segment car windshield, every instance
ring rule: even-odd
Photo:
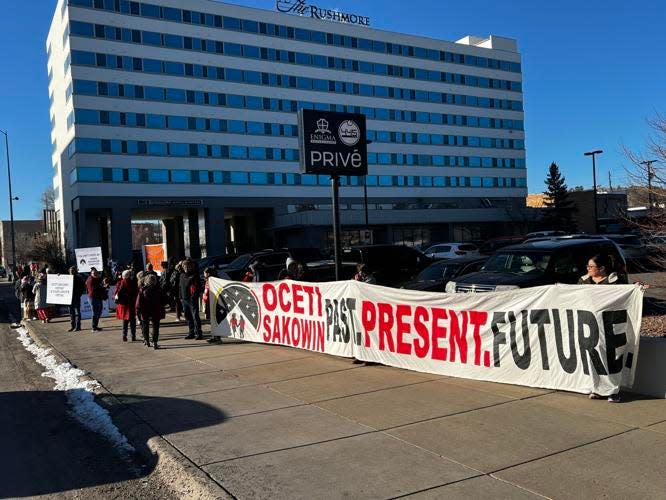
[[[524,274],[540,274],[544,273],[548,266],[551,257],[549,254],[533,252],[523,252],[518,251],[514,252],[499,252],[494,255],[487,261],[482,270],[488,272],[506,272],[523,275]]]
[[[229,268],[234,269],[243,269],[249,262],[252,256],[251,254],[243,254],[235,259],[229,264]]]
[[[418,274],[416,281],[434,281],[438,280],[445,279],[452,277],[456,271],[460,266],[460,264],[448,264],[444,265],[440,264],[436,264],[428,267]]]
[[[316,248],[293,248],[289,250],[290,256],[296,260],[304,263],[325,260],[324,256],[320,249]]]

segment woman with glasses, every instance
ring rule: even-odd
[[[607,255],[597,254],[590,258],[587,265],[587,274],[579,279],[578,284],[593,285],[627,284],[627,282],[623,274],[619,274],[614,271],[614,267],[611,258]]]

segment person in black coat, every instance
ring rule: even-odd
[[[149,275],[144,278],[144,287],[140,289],[136,301],[136,313],[141,319],[142,332],[146,346],[150,347],[150,326],[152,323],[152,340],[154,349],[159,349],[158,345],[160,322],[165,316],[163,295],[156,275]]]
[[[86,285],[82,277],[79,275],[76,266],[71,266],[69,272],[73,277],[73,290],[71,303],[69,307],[70,315],[71,327],[67,332],[81,331],[81,298],[84,293],[86,293]]]
[[[186,259],[183,264],[183,273],[180,277],[179,288],[179,292],[183,307],[183,311],[188,322],[189,334],[184,338],[202,340],[201,320],[199,314],[199,305],[200,299],[203,289],[196,267],[193,261]]]

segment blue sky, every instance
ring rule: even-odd
[[[663,23],[666,18],[666,3],[662,0],[559,0],[555,2],[540,0],[514,0],[507,2],[492,0],[422,0],[409,2],[393,0],[317,0],[317,4],[369,16],[374,28],[452,40],[471,34],[483,36],[490,34],[517,38],[523,58],[529,192],[541,192],[547,166],[554,160],[559,164],[570,186],[591,186],[591,165],[582,152],[597,148],[606,151],[597,161],[599,183],[608,184],[608,171],[612,172],[614,185],[626,183],[625,160],[620,150],[623,143],[640,151],[650,130],[645,121],[659,111],[666,113],[666,72]],[[36,218],[40,212],[39,195],[51,183],[50,134],[46,65],[45,41],[56,0],[6,0],[3,4],[0,28],[0,129],[9,131],[14,193],[22,199],[15,203],[15,218]],[[0,218],[7,219],[9,215],[4,144],[0,144]],[[274,0],[234,0],[239,4],[273,10]]]

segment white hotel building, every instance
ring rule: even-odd
[[[47,40],[56,208],[64,241],[71,248],[102,245],[106,254],[119,261],[128,261],[132,254],[131,220],[163,220],[169,256],[199,256],[273,246],[328,246],[332,229],[329,177],[299,174],[297,112],[300,107],[367,114],[369,146],[367,187],[370,228],[375,242],[416,244],[494,236],[512,223],[527,197],[521,59],[515,40],[492,36],[486,39],[468,36],[454,43],[274,11],[253,9],[207,0],[59,0]],[[348,244],[357,244],[365,224],[363,178],[343,178],[340,192],[343,232]],[[281,9],[294,2],[279,1]]]

